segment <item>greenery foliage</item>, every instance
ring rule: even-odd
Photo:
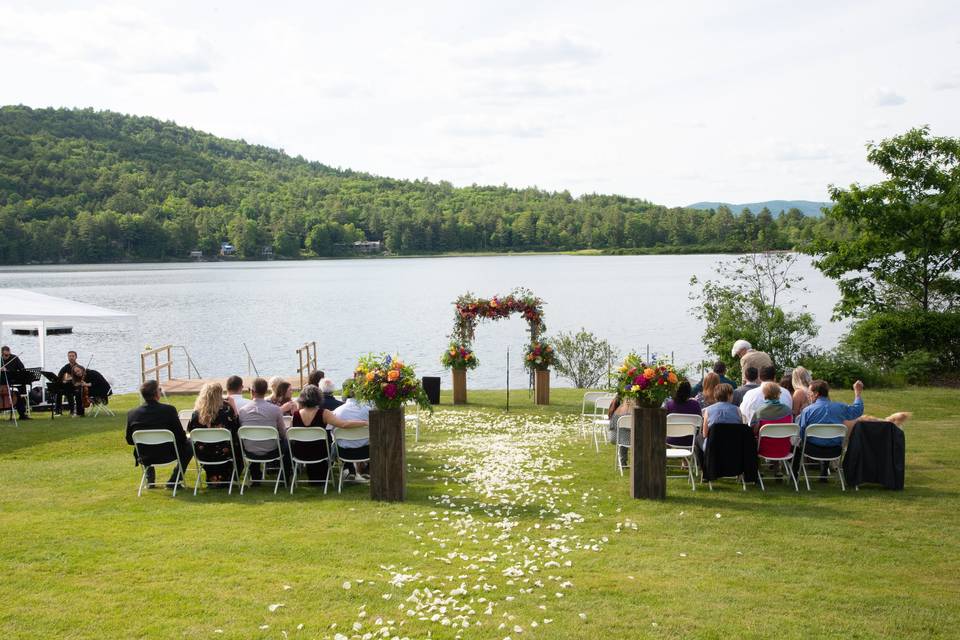
[[[578,388],[593,388],[598,386],[601,379],[607,371],[611,361],[619,358],[607,340],[599,338],[582,328],[576,334],[564,332],[559,333],[554,340],[554,347],[556,359],[554,367],[557,373],[568,379]]]
[[[208,257],[218,254],[222,242],[231,242],[241,258],[261,258],[267,246],[279,258],[350,255],[357,240],[379,241],[392,254],[566,250],[680,252],[703,251],[741,251],[752,246],[786,249],[808,241],[818,229],[829,237],[835,222],[804,217],[797,209],[776,214],[768,210],[734,212],[725,207],[706,211],[658,206],[645,200],[614,195],[586,194],[574,199],[569,193],[491,186],[453,187],[450,183],[386,178],[291,157],[279,150],[218,137],[151,118],[90,110],[48,109],[8,106],[0,108],[0,264],[184,259],[196,249]]]
[[[845,339],[845,343],[869,362],[884,368],[894,367],[909,354],[915,352],[925,352],[934,356],[942,368],[954,371],[960,370],[960,312],[941,313],[916,311],[898,311],[878,313],[855,323]]]
[[[814,319],[807,311],[787,311],[780,305],[794,301],[787,296],[795,291],[803,291],[802,278],[791,273],[798,257],[791,254],[767,253],[749,254],[718,265],[716,280],[702,280],[695,275],[690,281],[694,315],[705,323],[703,342],[707,350],[728,364],[730,375],[736,379],[740,376],[739,360],[731,356],[731,346],[740,338],[748,340],[755,349],[767,352],[779,368],[796,362],[811,349],[811,342],[818,332]]]
[[[849,388],[855,381],[860,380],[869,388],[887,386],[893,386],[896,380],[873,365],[865,363],[858,355],[847,348],[841,347],[828,351],[820,351],[803,355],[797,364],[808,369],[815,379],[821,379],[827,381],[834,388]]]
[[[867,159],[885,174],[886,180],[871,186],[851,185],[848,190],[831,186],[830,197],[837,203],[825,215],[850,231],[846,234],[817,232],[805,251],[815,257],[815,265],[826,275],[837,280],[842,297],[835,310],[837,317],[862,316],[898,310],[945,311],[956,309],[960,299],[960,280],[956,277],[960,266],[960,138],[932,137],[926,126],[875,144],[868,144]]]

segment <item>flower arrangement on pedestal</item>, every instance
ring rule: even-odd
[[[639,406],[650,407],[660,407],[665,400],[674,394],[681,377],[673,364],[662,360],[646,364],[636,353],[630,353],[618,369],[613,390],[623,399],[631,398],[636,400]]]
[[[475,369],[479,364],[479,362],[469,345],[463,344],[451,343],[449,347],[444,353],[441,358],[441,362],[444,367],[450,369]]]
[[[398,409],[408,402],[412,401],[422,408],[432,411],[432,407],[412,366],[405,364],[398,358],[385,354],[369,354],[360,358],[353,377],[353,390],[358,400],[371,403],[379,410]]]
[[[524,363],[528,369],[544,371],[549,369],[555,362],[555,353],[553,347],[544,341],[533,341],[527,346]]]
[[[543,301],[527,289],[517,288],[504,297],[496,295],[489,299],[478,298],[469,292],[457,298],[454,303],[455,307],[454,328],[450,338],[462,345],[470,345],[474,337],[477,323],[481,320],[496,320],[508,317],[517,312],[528,322],[531,341],[535,341],[546,328],[543,319]]]

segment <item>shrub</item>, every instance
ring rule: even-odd
[[[857,380],[862,380],[867,387],[891,386],[895,383],[894,379],[874,366],[869,365],[848,350],[841,348],[830,351],[823,351],[805,355],[798,361],[798,365],[803,366],[809,370],[815,379],[821,379],[827,381],[833,388],[844,388],[849,387]]]
[[[608,369],[609,363],[618,357],[608,342],[581,328],[579,332],[575,334],[561,332],[557,335],[554,345],[556,359],[554,367],[559,374],[568,379],[578,388],[595,388]]]
[[[937,357],[933,354],[924,350],[917,350],[905,354],[896,365],[896,372],[903,377],[908,384],[921,385],[929,383],[932,379],[938,377],[941,371],[941,367]]]
[[[960,313],[953,312],[894,311],[875,314],[854,324],[845,340],[845,344],[867,361],[883,367],[893,368],[910,353],[922,351],[932,355],[944,373],[960,371]]]

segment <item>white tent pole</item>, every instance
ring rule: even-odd
[[[46,320],[40,320],[38,333],[40,354],[40,365],[41,371],[46,371],[45,362],[45,350],[46,328]],[[45,392],[45,384],[41,384],[42,401],[46,403]]]

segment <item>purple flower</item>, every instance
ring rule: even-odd
[[[384,395],[389,399],[394,399],[397,394],[397,388],[396,384],[392,383],[388,383],[388,384],[384,386],[383,391]]]

